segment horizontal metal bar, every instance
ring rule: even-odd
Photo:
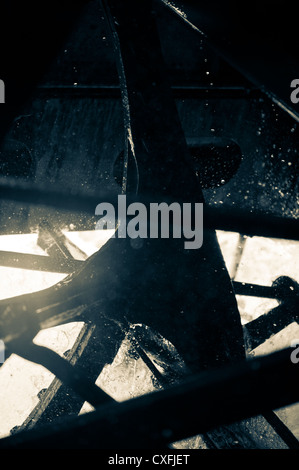
[[[29,254],[7,251],[0,251],[0,266],[10,267],[20,269],[60,273],[71,273],[82,266],[83,261],[72,259],[67,259],[65,258],[58,260],[48,256]]]
[[[252,212],[248,210],[239,208],[235,209],[231,207],[216,208],[209,206],[204,211],[204,228],[215,228],[216,230],[220,230],[236,232],[249,236],[256,236],[282,239],[299,240],[299,219],[293,219],[286,217],[282,217],[274,215],[265,214],[259,211]]]
[[[165,390],[152,393],[120,403],[113,403],[99,407],[96,411],[59,423],[59,427],[55,424],[9,437],[0,440],[0,448],[93,448],[104,449],[115,448],[119,449],[130,448],[160,448],[174,441],[203,433],[221,424],[227,424],[251,417],[298,401],[298,366],[292,363],[290,356],[293,349],[287,349],[267,356],[254,358],[228,367],[194,376],[182,383]]]
[[[271,286],[263,286],[255,284],[245,283],[236,281],[232,281],[232,282],[234,289],[236,295],[247,296],[259,297],[264,298],[278,299],[280,298],[278,290]]]
[[[180,85],[173,85],[171,88],[174,98],[179,99],[221,99],[252,99],[261,98],[262,94],[261,91],[255,88],[247,88],[240,86],[212,86]],[[119,85],[103,85],[41,85],[36,88],[36,97],[55,97],[59,96],[72,98],[81,97],[79,98],[89,97],[93,97],[115,99],[121,98],[121,91]]]
[[[204,228],[238,232],[244,235],[299,240],[299,219],[295,219],[266,214],[258,211],[252,212],[246,209],[227,207],[212,207],[205,204],[204,211]],[[101,202],[108,202],[116,207],[118,202],[118,195],[113,192],[104,191],[97,194],[67,193],[60,191],[56,185],[45,188],[36,184],[25,183],[21,183],[11,179],[0,178],[0,199],[17,201],[26,204],[39,205],[77,212],[83,211],[90,214],[94,215],[96,206]],[[147,204],[158,202],[173,202],[173,200],[164,195],[159,197],[159,194],[145,194],[141,195],[127,194],[127,204],[134,202],[140,202]],[[184,202],[193,202],[189,201],[184,200]]]

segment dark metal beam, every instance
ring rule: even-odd
[[[45,367],[67,386],[71,387],[77,394],[93,406],[95,407],[113,400],[113,399],[93,382],[90,381],[83,368],[72,364],[66,359],[62,357],[51,349],[31,343],[24,343],[19,342],[13,345],[12,352],[13,352],[28,360],[41,365]]]
[[[175,85],[171,86],[172,93],[175,99],[201,99],[205,100],[210,99],[245,99],[247,100],[260,98],[264,95],[256,88],[247,88],[240,86],[212,86],[208,87],[204,86]],[[41,85],[36,88],[36,96],[44,98],[55,97],[68,97],[72,99],[80,97],[93,97],[105,99],[121,99],[121,91],[119,86],[115,85],[103,85],[98,85]]]
[[[233,285],[236,295],[252,296],[266,298],[270,298],[278,300],[281,304],[248,323],[243,326],[244,336],[247,352],[251,351],[263,343],[272,336],[281,331],[291,323],[298,320],[299,310],[299,286],[296,281],[286,276],[281,276],[272,283],[272,286],[261,286],[253,284],[249,284],[233,281]]]
[[[0,449],[25,448],[63,449],[74,448],[105,449],[162,448],[174,441],[206,432],[219,425],[241,420],[267,411],[291,404],[298,401],[298,366],[290,361],[290,354],[294,350],[290,348],[270,355],[249,360],[236,365],[191,377],[189,380],[165,390],[153,393],[120,403],[101,406],[94,412],[83,415],[75,419],[67,419],[53,425],[19,434],[0,440]]]
[[[57,273],[69,273],[73,272],[80,267],[82,267],[82,261],[78,260],[70,259],[62,259],[58,260],[53,258],[49,256],[45,256],[37,255],[6,251],[0,251],[0,266],[10,267],[20,269],[32,270],[37,271],[43,271]]]
[[[101,202],[108,202],[116,207],[118,203],[118,195],[113,192],[83,193],[78,191],[71,194],[61,191],[61,188],[56,185],[48,185],[47,189],[40,185],[21,182],[15,180],[2,178],[0,181],[0,199],[20,202],[27,204],[46,206],[58,209],[72,211],[76,213],[81,211],[94,216],[96,206]],[[299,219],[292,219],[288,217],[283,217],[271,215],[258,211],[253,212],[229,207],[213,207],[205,204],[204,211],[204,228],[228,231],[235,231],[250,236],[257,236],[295,240],[299,240]],[[128,205],[134,202],[141,202],[148,204],[156,202],[161,204],[162,198],[155,194],[150,195],[146,194],[127,194],[127,203]],[[168,196],[163,196],[163,201],[169,203],[174,201]]]

